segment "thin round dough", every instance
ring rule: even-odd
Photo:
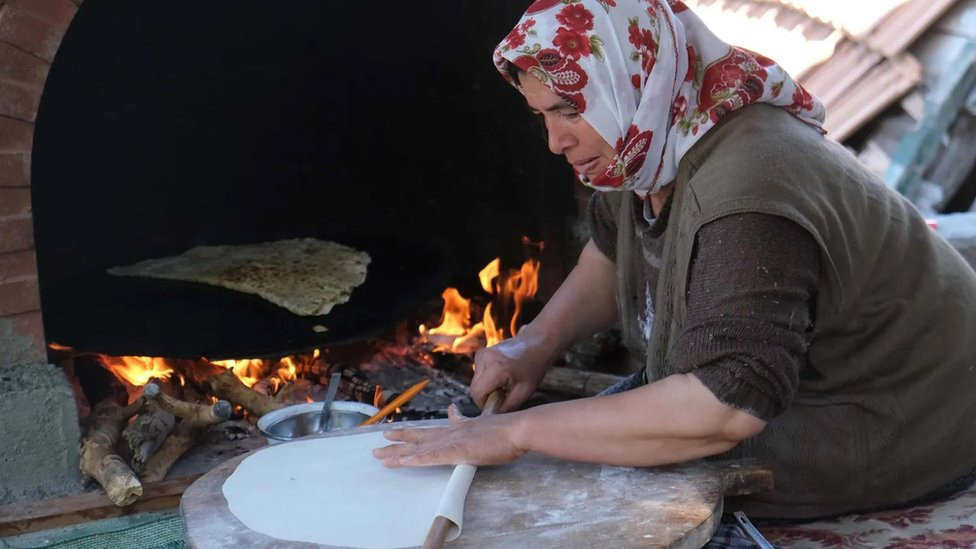
[[[250,529],[278,539],[344,547],[371,549],[412,547],[422,544],[437,513],[457,514],[448,517],[460,525],[464,499],[474,467],[462,466],[453,484],[463,485],[442,500],[455,467],[386,468],[371,455],[373,449],[390,444],[380,431],[362,434],[301,440],[267,447],[246,458],[223,485],[222,490],[231,512]],[[459,529],[452,533],[451,540],[459,534]]]

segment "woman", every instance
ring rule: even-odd
[[[480,404],[495,389],[505,390],[504,411],[516,410],[529,397],[554,359],[569,343],[618,322],[628,347],[644,356],[646,367],[622,392],[477,419],[457,418],[444,429],[389,431],[387,437],[400,443],[375,451],[387,466],[504,463],[533,450],[560,458],[629,466],[650,466],[712,456],[758,458],[774,471],[776,489],[726,504],[729,512],[740,508],[753,517],[807,519],[901,504],[951,489],[954,479],[973,480],[976,451],[976,275],[951,247],[933,233],[909,202],[889,190],[821,130],[823,107],[773,61],[719,41],[681,2],[622,0],[535,1],[495,53],[495,64],[545,122],[549,148],[572,164],[582,182],[599,190],[589,206],[592,235],[575,268],[538,317],[512,339],[478,353],[471,393]]]

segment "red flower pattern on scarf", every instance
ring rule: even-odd
[[[552,44],[557,46],[561,54],[568,59],[577,60],[582,56],[589,56],[591,51],[589,42],[584,35],[564,27],[560,27],[557,32]]]
[[[538,0],[533,2],[526,11],[526,15],[532,15],[548,10],[548,9],[561,3],[561,0]]]
[[[688,44],[687,50],[688,54],[688,69],[684,78],[684,82],[691,82],[694,78],[696,70],[697,64],[697,55],[694,48],[691,44]]]
[[[644,73],[650,73],[656,60],[656,53],[658,48],[658,44],[650,30],[639,28],[637,19],[632,19],[628,28],[628,40],[636,49],[641,61],[641,67]]]
[[[674,0],[668,0],[668,3],[671,8],[673,13],[677,15],[678,14],[688,10],[687,6],[683,2]]]
[[[531,19],[527,19],[527,20],[514,28],[505,39],[506,44],[509,49],[514,49],[524,44],[528,33],[535,23],[535,20]]]
[[[800,111],[812,108],[814,101],[812,95],[807,92],[803,86],[798,84],[792,96],[793,103],[789,108],[793,111]]]
[[[708,113],[710,119],[715,122],[733,110],[757,101],[763,94],[767,72],[756,60],[742,49],[733,48],[727,56],[714,62],[705,69],[703,80],[698,99],[699,111]]]
[[[686,98],[680,95],[675,101],[672,106],[672,121],[677,120],[683,118],[686,112],[688,102]]]
[[[505,41],[506,45],[509,49],[513,49],[519,47],[525,43],[526,34],[521,32],[520,31],[520,27],[516,27],[506,36]]]
[[[626,135],[617,141],[615,148],[619,153],[620,162],[611,167],[603,174],[591,182],[594,187],[614,188],[620,187],[626,181],[640,171],[643,166],[653,138],[653,131],[642,131],[635,125],[631,125]]]
[[[556,15],[556,19],[566,27],[571,30],[581,33],[593,29],[593,14],[581,4],[570,4],[564,8]]]
[[[548,75],[550,84],[555,93],[574,107],[580,114],[586,111],[586,100],[580,92],[588,82],[588,76],[576,61],[561,56],[558,50],[550,49],[542,49],[535,56],[529,55],[522,55],[512,62],[522,70],[528,72],[533,68],[541,69]]]

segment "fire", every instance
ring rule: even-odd
[[[457,289],[449,287],[442,294],[445,304],[442,312],[440,325],[429,330],[422,324],[419,330],[423,338],[443,343],[438,347],[460,353],[480,346],[480,338],[484,336],[486,346],[491,346],[516,334],[524,303],[535,296],[538,290],[538,274],[541,264],[539,260],[532,258],[526,260],[518,270],[512,269],[502,272],[500,258],[495,258],[477,274],[484,290],[493,296],[492,302],[485,307],[482,321],[471,326],[471,300],[461,296]],[[534,243],[523,237],[525,248],[536,247],[541,252],[544,242]],[[432,338],[429,336],[450,336],[446,341],[441,337]],[[501,322],[496,323],[496,316],[503,317]]]
[[[212,361],[213,364],[233,370],[234,374],[248,387],[252,387],[264,377],[263,373],[267,371],[264,359],[227,359],[229,360]]]
[[[310,372],[318,376],[318,368],[327,367],[324,363],[316,364],[322,356],[321,350],[315,348],[311,355],[286,356],[280,359],[245,358],[212,361],[205,358],[194,360],[141,356],[115,356],[98,353],[79,352],[70,347],[51,342],[47,345],[53,350],[73,352],[78,356],[85,355],[93,357],[125,385],[131,402],[142,394],[141,387],[154,380],[171,380],[181,388],[193,382],[200,382],[224,369],[230,369],[246,386],[260,389],[254,386],[261,382],[261,391],[274,396],[285,384],[296,381]]]
[[[383,402],[381,386],[378,383],[375,387],[373,399],[373,406],[379,408],[380,408]]]
[[[429,334],[437,334],[453,336],[461,336],[467,333],[470,328],[470,300],[463,298],[456,288],[448,287],[442,294],[445,303],[442,315],[441,324],[433,329],[429,330]]]
[[[478,276],[483,288],[490,294],[494,293],[492,285],[492,280],[499,276],[500,272],[500,258],[496,258],[480,271]]]
[[[98,355],[101,363],[118,378],[135,387],[143,386],[153,379],[169,379],[174,372],[173,368],[169,365],[167,359],[157,357],[135,356],[124,356],[120,357],[104,355]]]
[[[488,304],[485,310],[483,323],[484,327],[484,331],[486,338],[486,346],[492,346],[505,339],[503,329],[497,329],[494,322],[491,312],[492,304]]]

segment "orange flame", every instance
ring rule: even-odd
[[[491,313],[492,304],[488,304],[485,310],[483,324],[486,337],[486,346],[490,347],[505,339],[503,329],[497,329]]]
[[[168,379],[174,372],[173,368],[169,365],[167,359],[157,357],[129,356],[120,357],[104,355],[98,355],[100,362],[118,378],[135,387],[143,386],[153,379]]]
[[[382,401],[382,392],[381,387],[378,383],[375,387],[373,399],[373,406],[379,408],[381,407]]]
[[[447,338],[431,338],[441,344],[437,347],[442,350],[449,349],[456,352],[467,352],[480,346],[478,342],[483,334],[487,347],[506,339],[506,326],[510,337],[517,333],[524,303],[535,296],[538,290],[538,274],[541,264],[539,260],[532,258],[526,260],[518,270],[511,269],[502,273],[500,258],[494,258],[477,275],[484,290],[493,296],[493,301],[486,306],[482,322],[470,326],[470,300],[463,298],[455,288],[447,288],[442,295],[445,302],[440,325],[430,330],[421,324],[418,331],[425,339],[430,335],[451,336]],[[536,243],[523,236],[523,245],[527,248],[537,248],[540,253],[544,246],[543,242]],[[495,311],[501,310],[504,317],[498,325],[493,314],[493,307]]]
[[[265,394],[276,394],[286,383],[298,381],[299,377],[307,374],[322,354],[318,348],[310,354],[290,356],[276,360],[255,358],[234,359],[213,361],[203,358],[196,360],[141,356],[114,356],[97,353],[78,352],[71,348],[51,342],[50,347],[55,350],[74,351],[78,356],[85,355],[95,357],[102,366],[108,370],[125,385],[131,402],[142,394],[141,387],[153,379],[166,380],[174,377],[181,388],[189,383],[202,381],[222,368],[230,369],[245,385]],[[262,380],[261,386],[254,387]]]
[[[513,273],[505,282],[502,293],[503,300],[509,295],[514,303],[514,310],[510,325],[510,332],[514,338],[517,332],[517,323],[521,313],[522,305],[525,301],[534,297],[538,289],[538,272],[540,264],[538,260],[530,259],[523,263],[522,267],[517,273]]]
[[[431,329],[426,333],[453,336],[461,336],[467,333],[470,327],[470,300],[463,298],[455,288],[449,287],[441,294],[445,302],[442,314],[441,325]]]
[[[492,280],[500,275],[500,258],[496,258],[479,272],[479,279],[485,291],[490,294],[495,294],[492,284]]]
[[[233,370],[234,374],[248,387],[253,387],[259,380],[263,378],[267,368],[263,359],[229,359],[227,360],[212,361],[212,363]]]

